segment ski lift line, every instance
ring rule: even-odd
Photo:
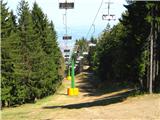
[[[86,35],[86,39],[87,39],[90,32],[92,28],[93,24],[94,24],[97,17],[102,6],[104,0],[102,0],[100,5],[96,14],[90,27]]]

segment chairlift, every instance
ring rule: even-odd
[[[109,21],[114,20],[115,22],[116,19],[114,14],[110,14],[110,4],[113,4],[113,2],[109,2],[111,1],[105,3],[108,4],[108,8],[106,9],[108,9],[108,13],[107,14],[103,14],[102,16],[102,20],[108,20]]]
[[[80,61],[76,61],[77,65],[79,62]]]
[[[83,56],[79,56],[80,60],[81,59],[85,58]]]
[[[80,61],[82,59],[79,57],[78,56],[77,61]]]
[[[76,68],[78,65],[79,64],[75,64]]]
[[[88,55],[88,52],[83,52],[83,55]]]
[[[65,35],[64,37],[63,35],[63,40],[71,40],[72,38],[72,36]]]
[[[63,57],[68,58],[69,58],[69,55],[66,55]]]
[[[64,0],[59,0],[59,9],[74,9],[74,0],[68,0],[70,1]]]
[[[70,52],[70,49],[64,49],[64,52]]]
[[[95,47],[96,45],[97,44],[91,43],[89,43],[89,47]]]
[[[115,22],[116,18],[115,15],[111,14],[112,15],[103,14],[102,16],[102,20],[108,20],[109,21],[114,20]]]
[[[65,58],[65,62],[68,62],[69,60],[69,58]]]

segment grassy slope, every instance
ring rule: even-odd
[[[2,120],[42,120],[63,119],[67,120],[66,119],[70,120],[75,119],[80,120],[80,119],[84,120],[89,119],[121,119],[125,120],[132,119],[159,119],[160,117],[160,95],[158,94],[151,95],[147,95],[132,97],[125,98],[125,100],[117,99],[120,96],[128,90],[124,89],[116,91],[109,93],[104,93],[104,91],[98,91],[94,88],[85,88],[90,86],[86,83],[87,79],[85,81],[83,80],[87,77],[83,74],[82,74],[77,77],[76,83],[79,87],[81,91],[81,93],[77,96],[67,96],[66,93],[67,88],[70,86],[70,81],[64,80],[63,84],[60,89],[59,89],[55,95],[47,97],[41,100],[39,100],[34,104],[25,104],[18,107],[12,108],[6,108],[2,110]],[[95,93],[93,94],[90,93]]]

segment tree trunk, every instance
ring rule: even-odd
[[[149,81],[149,93],[151,94],[152,93],[152,89],[153,75],[153,36],[151,33],[150,44],[150,68]],[[152,34],[152,30],[153,30],[151,26],[151,32]]]

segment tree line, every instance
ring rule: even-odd
[[[93,42],[97,42],[96,48],[91,48],[89,54],[90,54],[89,58],[90,64],[92,68],[96,74],[101,80],[101,82],[121,82],[126,81],[134,83],[141,91],[145,91],[147,92],[150,86],[150,73],[151,75],[150,68],[152,67],[152,81],[153,92],[157,92],[160,91],[160,2],[149,2],[143,1],[139,2],[133,1],[128,3],[128,5],[123,5],[127,10],[123,13],[121,18],[119,20],[120,22],[112,28],[108,25],[104,31],[103,31],[101,36]],[[153,49],[153,66],[151,66],[151,54],[150,50]],[[153,44],[151,47],[151,40],[153,40]]]
[[[36,2],[33,4],[33,8],[30,10],[28,2],[22,0],[19,4],[17,8],[17,15],[14,15],[13,11],[10,11],[5,2],[1,1],[1,98],[2,106],[12,106],[18,104],[22,104],[30,102],[34,102],[38,99],[40,99],[46,96],[53,94],[61,83],[63,77],[64,65],[64,61],[59,47],[57,41],[57,37],[53,22],[48,20],[47,16],[43,12]]]

